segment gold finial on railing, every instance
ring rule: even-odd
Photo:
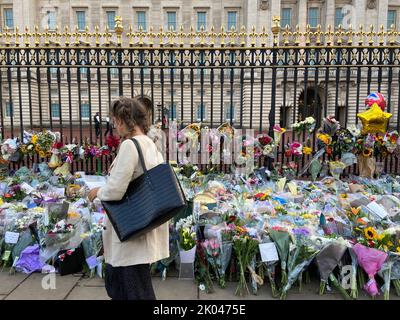
[[[230,39],[229,42],[231,46],[234,46],[235,44],[235,42],[237,34],[234,26],[231,26],[231,28],[229,32],[228,33]]]
[[[337,43],[338,45],[342,45],[343,41],[343,38],[342,38],[345,34],[345,33],[341,24],[338,27],[338,29],[336,33],[337,39]]]
[[[103,35],[105,40],[104,44],[107,46],[109,46],[111,44],[111,40],[112,34],[109,30],[109,26],[107,24],[105,27],[105,31]]]
[[[89,27],[87,25],[85,28],[85,32],[83,34],[85,38],[84,44],[87,46],[91,45],[90,44],[90,39],[92,35],[91,34],[89,31]]]
[[[380,30],[377,35],[378,35],[378,37],[379,45],[383,45],[385,41],[385,37],[386,33],[385,32],[384,27],[381,23],[380,28]]]
[[[210,45],[212,48],[215,44],[215,40],[217,36],[217,33],[215,31],[215,27],[213,26],[211,26],[209,34],[210,41]]]
[[[360,31],[356,32],[356,34],[358,38],[358,43],[361,47],[363,45],[364,41],[364,37],[365,33],[363,29],[363,25],[361,25],[359,26],[359,30]]]
[[[120,46],[122,45],[122,36],[124,28],[122,24],[122,17],[120,16],[116,16],[115,19],[115,25],[114,29],[117,37],[117,45]]]
[[[205,31],[203,24],[200,28],[199,36],[200,40],[200,45],[202,46],[206,45],[205,44],[207,33]]]
[[[5,32],[4,34],[5,38],[5,42],[6,46],[9,46],[11,43],[11,39],[12,35],[10,31],[10,29],[7,25],[5,28]]]
[[[333,44],[334,40],[334,32],[332,30],[332,26],[330,25],[329,24],[326,33],[325,31],[326,40],[326,44],[329,46]]]
[[[346,33],[347,39],[347,43],[348,45],[352,45],[353,41],[353,37],[355,33],[353,30],[352,25],[350,24],[348,29]]]
[[[294,41],[295,45],[299,45],[300,43],[301,32],[300,31],[300,26],[297,24],[295,28],[295,32],[293,33],[294,35]]]
[[[35,40],[34,42],[35,46],[39,46],[40,45],[40,41],[41,35],[39,31],[39,27],[36,25],[34,28],[34,33],[33,33]]]
[[[99,31],[99,26],[96,25],[95,27],[95,31],[93,35],[95,39],[95,43],[96,47],[100,46],[100,39],[102,35]]]
[[[368,43],[370,44],[368,45],[373,45],[374,43],[374,27],[372,23],[370,26],[370,30],[367,34],[369,38]]]
[[[73,33],[72,34],[73,37],[75,38],[74,43],[75,46],[79,46],[80,42],[80,32],[78,26],[75,26],[75,29]]]
[[[163,29],[162,25],[159,30],[159,34],[158,32],[157,36],[159,39],[159,45],[162,47],[164,45],[164,41],[165,33],[163,30]]]
[[[143,46],[144,42],[143,39],[145,35],[144,31],[143,33],[143,28],[141,24],[138,29],[138,34],[137,32],[138,38],[138,42],[139,46]],[[133,31],[133,27],[134,26],[130,25],[128,36],[129,40],[129,45],[132,46],[134,45],[134,40],[135,34]]]
[[[19,27],[17,25],[15,28],[14,38],[15,36],[15,46],[17,46],[17,48],[20,44],[20,40],[19,40],[22,35],[19,31]]]
[[[44,38],[45,41],[44,42],[45,46],[49,46],[50,45],[50,41],[49,39],[51,35],[51,33],[49,31],[49,27],[48,25],[45,27]]]
[[[149,39],[149,45],[151,48],[154,44],[154,39],[156,35],[154,32],[154,30],[152,26],[150,26],[149,29],[148,37]]]
[[[259,34],[260,39],[260,43],[262,47],[266,46],[267,44],[267,37],[268,35],[266,31],[266,27],[264,26],[262,26],[261,31]]]
[[[310,45],[311,41],[311,28],[309,24],[307,24],[306,27],[306,29],[304,33],[305,43],[306,46]]]
[[[65,41],[65,46],[69,46],[70,44],[70,40],[71,34],[69,30],[69,27],[67,26],[65,26],[64,31],[64,35],[63,33]]]
[[[23,35],[24,37],[24,43],[25,47],[30,47],[30,41],[31,33],[29,32],[29,28],[27,25],[25,28],[25,31]]]
[[[276,46],[279,44],[279,33],[281,28],[280,25],[280,17],[278,16],[273,16],[273,24],[271,28],[271,30],[273,34],[273,45]]]
[[[390,45],[394,45],[396,41],[396,33],[395,26],[393,23],[390,27],[390,29],[387,34],[388,34],[388,40]]]
[[[57,24],[53,33],[54,39],[54,41],[56,46],[60,46],[61,45],[61,41],[60,39],[62,35],[59,31],[59,28]]]
[[[170,27],[166,34],[168,38],[168,44],[171,46],[175,45],[174,44],[175,32],[173,27],[171,25]]]
[[[256,27],[253,25],[251,29],[251,33],[249,34],[250,40],[250,46],[253,47],[256,45],[256,39],[257,35],[256,31]]]
[[[184,46],[184,39],[185,37],[184,28],[181,24],[180,29],[178,34],[179,40],[179,46],[182,47]]]
[[[321,38],[322,33],[321,30],[321,25],[319,24],[318,23],[317,28],[315,33],[316,37],[316,44],[319,45],[320,45],[322,41]]]
[[[290,29],[289,25],[286,25],[284,30],[282,34],[283,39],[283,43],[285,46],[289,45],[290,42],[289,39],[291,35]]]
[[[224,26],[221,26],[221,32],[218,34],[219,35],[217,36],[221,38],[220,43],[221,47],[224,47],[225,45],[225,41],[226,35],[227,35],[225,31]]]
[[[243,48],[246,44],[246,37],[247,35],[245,26],[242,26],[240,31],[239,35],[241,39],[241,42],[240,44]]]

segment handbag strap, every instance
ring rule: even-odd
[[[147,175],[147,169],[145,163],[144,158],[141,147],[139,143],[136,139],[132,138],[131,139],[135,145],[137,149],[138,154],[140,163],[145,174]]]

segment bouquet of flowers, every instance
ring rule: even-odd
[[[59,134],[49,131],[45,130],[41,132],[32,136],[32,142],[35,146],[35,150],[36,152],[41,158],[50,157],[52,153],[51,152],[53,146],[56,141],[59,140]]]
[[[258,250],[259,242],[257,239],[251,238],[246,228],[238,226],[235,229],[235,234],[233,238],[233,248],[235,252],[239,269],[239,280],[237,288],[235,292],[236,295],[243,296],[249,293],[249,291],[246,280],[245,273],[246,269],[250,266],[251,262],[256,254]]]
[[[273,129],[274,137],[274,141],[277,146],[280,144],[282,137],[282,136],[286,131],[286,129],[284,128],[282,128],[278,125],[274,125]]]
[[[310,134],[311,133],[314,131],[316,124],[316,122],[314,118],[312,117],[307,117],[305,120],[297,122],[293,124],[292,125],[293,130],[299,135],[302,133],[300,132],[306,131]]]
[[[20,158],[18,152],[20,143],[19,143],[17,138],[13,138],[15,139],[8,139],[3,142],[1,146],[1,150],[2,158],[6,161],[16,161]]]
[[[322,132],[332,137],[332,135],[333,137],[336,133],[340,128],[340,124],[335,118],[333,115],[327,116],[329,117],[324,118],[322,126],[321,131]]]

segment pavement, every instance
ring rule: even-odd
[[[104,287],[104,280],[96,276],[91,278],[83,274],[78,274],[62,276],[56,275],[52,278],[45,274],[35,273],[28,275],[20,273],[10,275],[5,269],[0,275],[0,300],[109,300]],[[227,282],[226,288],[222,289],[215,284],[214,288],[216,292],[208,294],[199,290],[194,280],[183,280],[178,278],[177,274],[167,275],[166,280],[162,280],[159,276],[153,276],[153,286],[158,300],[272,300],[270,287],[268,283],[264,284],[259,290],[257,295],[250,294],[246,296],[242,297],[235,296],[236,282]],[[287,300],[342,300],[342,296],[333,290],[321,296],[318,294],[319,288],[319,283],[315,278],[308,285],[303,284],[302,292],[299,292],[298,286],[294,286],[289,292],[287,296]],[[364,300],[372,299],[360,291],[359,299]],[[390,298],[394,300],[400,300],[400,297],[396,296],[393,289]],[[383,299],[383,295],[380,295],[377,300]]]

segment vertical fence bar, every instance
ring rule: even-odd
[[[9,66],[7,69],[7,76],[8,88],[9,104],[9,108],[11,131],[11,137],[14,138],[14,104],[12,96],[12,84],[11,69]]]
[[[0,112],[1,120],[0,118],[1,128],[1,140],[3,140],[7,137],[5,137],[4,118],[4,114],[3,97],[3,75],[2,77],[3,72],[3,68],[0,68]]]

